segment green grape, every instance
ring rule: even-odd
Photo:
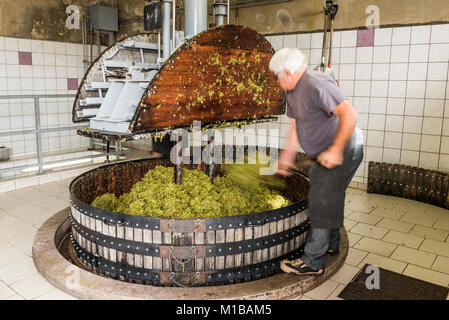
[[[180,219],[218,217],[250,214],[280,208],[291,204],[290,200],[286,199],[275,190],[271,190],[264,185],[256,183],[250,188],[243,187],[228,176],[215,178],[215,184],[211,183],[210,178],[203,172],[195,170],[183,169],[183,182],[180,186],[173,182],[174,168],[170,167],[157,166],[153,169],[148,171],[140,181],[134,184],[130,191],[117,197],[113,194],[107,193],[96,198],[90,205],[101,209],[133,215]]]

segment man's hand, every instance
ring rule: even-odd
[[[332,146],[326,150],[322,152],[318,155],[317,160],[320,164],[329,169],[331,169],[343,163],[343,151],[339,149]]]
[[[281,151],[277,165],[277,169],[276,173],[277,173],[284,176],[290,176],[292,173],[287,169],[294,167],[294,162],[291,155],[287,154],[290,152],[288,150],[285,150]]]

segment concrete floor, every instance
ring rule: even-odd
[[[409,200],[387,196],[370,194],[358,189],[348,189],[345,214],[345,226],[348,232],[350,247],[347,259],[338,273],[320,286],[298,298],[301,299],[338,299],[337,295],[361,268],[368,263],[413,277],[448,287],[449,283],[449,211],[441,208]],[[0,194],[0,299],[75,299],[51,285],[36,271],[31,256],[31,249],[34,236],[41,224],[51,216],[69,205],[68,186],[72,178]]]

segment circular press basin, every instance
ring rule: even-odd
[[[227,284],[254,280],[270,276],[279,271],[280,260],[299,256],[308,233],[309,225],[307,201],[308,178],[299,171],[286,179],[287,188],[280,192],[294,204],[276,210],[236,216],[195,219],[171,219],[140,216],[107,211],[89,205],[96,197],[108,192],[118,196],[129,191],[134,183],[140,180],[147,171],[158,166],[173,166],[169,159],[160,158],[129,161],[102,166],[87,172],[75,178],[70,185],[70,216],[73,247],[77,257],[85,266],[99,273],[115,279],[145,284],[168,286],[198,286]],[[207,165],[184,165],[188,169],[207,170]],[[221,166],[216,164],[216,175],[221,173]]]

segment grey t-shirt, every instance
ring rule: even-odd
[[[298,137],[301,146],[307,155],[314,158],[320,153],[328,148],[333,142],[337,132],[339,120],[338,116],[331,112],[346,99],[344,95],[332,78],[323,73],[307,69],[293,90],[287,92],[287,116],[296,120],[296,125]]]

